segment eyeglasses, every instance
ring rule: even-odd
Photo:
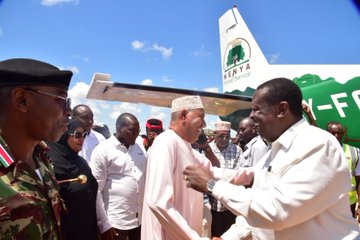
[[[51,93],[46,92],[38,89],[27,87],[25,88],[24,89],[32,91],[38,93],[48,96],[53,97],[57,99],[63,100],[65,102],[64,109],[66,111],[71,110],[71,100],[72,99],[68,98],[58,95]]]
[[[216,138],[229,139],[230,139],[230,135],[225,134],[221,134],[216,136],[218,137]]]
[[[74,133],[70,134],[72,136],[76,139],[81,139],[86,137],[86,135],[87,137],[89,133],[88,132],[84,132],[74,131]]]

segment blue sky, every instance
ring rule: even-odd
[[[116,119],[121,112],[130,112],[137,116],[143,130],[147,118],[154,117],[162,119],[167,128],[169,121],[169,113],[168,109],[119,102],[115,103],[85,99],[92,77],[95,72],[112,74],[112,80],[119,82],[222,92],[221,68],[218,18],[234,5],[236,5],[269,62],[279,64],[328,64],[360,64],[360,11],[351,0],[305,0],[301,1],[273,0],[151,0],[25,0],[0,0],[0,60],[17,57],[35,58],[74,72],[69,94],[74,104],[83,103],[90,105],[94,112],[96,122],[106,123],[113,130]],[[207,116],[207,122],[210,128],[218,118],[214,116]]]

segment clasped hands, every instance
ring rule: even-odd
[[[209,170],[197,166],[191,165],[191,166],[187,166],[183,172],[185,182],[186,180],[187,182],[187,187],[190,187],[197,191],[204,193],[207,193],[207,182],[214,178]]]

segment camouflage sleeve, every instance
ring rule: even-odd
[[[38,164],[38,168],[42,177],[42,181],[36,174],[35,171],[31,170],[20,161],[15,162],[10,168],[6,168],[0,167],[0,239],[61,239],[60,228],[60,214],[63,204],[58,191],[58,186],[55,178],[49,169],[45,166],[46,162],[40,161],[41,155],[37,155],[35,160]]]
[[[1,176],[0,181],[1,196],[0,199],[0,239],[42,239],[45,234],[46,229],[43,225],[45,221],[44,220],[43,208],[41,207],[43,203],[39,202],[35,205],[30,202],[36,199],[30,196],[36,194],[32,193],[28,197],[21,195],[26,193],[19,194],[16,190],[17,187],[13,188],[7,181],[6,174],[5,176]]]

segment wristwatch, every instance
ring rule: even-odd
[[[208,146],[203,150],[206,152],[212,151],[211,150],[210,146]]]
[[[207,189],[208,193],[210,193],[211,194],[213,190],[214,186],[216,182],[216,180],[214,179],[212,179],[208,181],[207,184]]]

